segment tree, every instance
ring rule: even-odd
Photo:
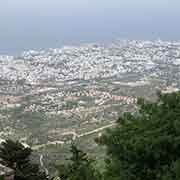
[[[88,158],[87,154],[78,149],[75,145],[72,144],[71,147],[71,151],[72,155],[70,159],[68,159],[68,163],[66,164],[61,165],[57,166],[58,174],[61,180],[96,180],[100,179],[101,176],[100,175],[95,169],[94,165],[94,161],[92,159]]]
[[[104,176],[105,176],[105,179],[112,180],[125,180],[123,179],[132,180],[176,180],[180,179],[180,109],[180,92],[169,94],[160,94],[157,102],[150,102],[143,99],[138,100],[139,111],[137,115],[134,115],[130,113],[126,113],[117,121],[117,125],[114,129],[110,129],[106,131],[103,136],[95,140],[101,145],[105,145],[107,148],[106,169]]]
[[[24,147],[21,143],[17,141],[15,142],[11,140],[5,140],[7,141],[3,142],[1,147],[0,148],[0,158],[3,164],[15,170],[15,180],[46,180],[48,179],[44,172],[42,172],[37,164],[33,164],[30,160],[30,157],[32,150],[29,148]]]
[[[25,148],[22,144],[17,141],[18,142],[15,142],[11,140],[5,140],[7,141],[3,142],[1,147],[0,148],[0,158],[2,159],[2,163],[11,168],[15,168],[16,165],[21,164],[28,163],[29,161],[29,157],[31,153],[31,149],[29,148]]]

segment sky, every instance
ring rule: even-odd
[[[172,40],[180,40],[180,13],[179,9],[180,5],[180,0],[0,0],[0,53],[3,54],[19,53],[25,50],[32,49],[42,49],[60,47],[66,45],[86,43],[106,43],[111,42],[117,39],[142,39],[149,40],[153,39]]]

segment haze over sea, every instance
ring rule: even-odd
[[[41,49],[61,47],[65,45],[71,45],[83,43],[90,43],[99,42],[103,43],[110,42],[118,38],[123,39],[138,39],[153,40],[159,38],[163,40],[180,40],[180,13],[179,9],[180,5],[180,0],[0,0],[0,54],[17,54],[25,50],[34,49]]]

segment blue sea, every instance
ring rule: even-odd
[[[58,48],[67,45],[78,45],[82,43],[109,43],[117,39],[136,39],[153,40],[157,39],[168,40],[180,40],[180,13],[179,9],[180,5],[180,0],[25,0],[0,0],[0,54],[6,54],[10,55],[14,54],[18,54],[25,50],[33,49],[37,50],[51,48]]]

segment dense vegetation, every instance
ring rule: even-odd
[[[180,93],[174,93],[170,94],[166,94],[162,95],[160,94],[157,102],[148,102],[143,99],[138,100],[139,113],[135,115],[129,114],[131,113],[126,113],[118,120],[116,128],[109,130],[98,140],[99,144],[106,145],[107,149],[106,167],[104,175],[105,179],[120,180],[128,179],[129,180],[172,180],[180,179],[180,132]]]
[[[99,145],[106,146],[105,168],[100,174],[95,161],[88,157],[86,153],[83,152],[73,145],[71,147],[71,151],[72,155],[70,159],[68,159],[66,164],[57,165],[57,177],[53,179],[59,178],[62,180],[100,180],[98,179],[107,180],[180,180],[180,92],[167,94],[160,94],[157,102],[150,102],[143,99],[139,99],[137,104],[139,108],[138,112],[136,114],[126,113],[118,119],[116,127],[108,130],[99,138],[95,139]],[[7,140],[0,149],[0,157],[5,165],[16,170],[16,180],[32,180],[48,179],[48,177],[41,171],[39,167],[31,162],[29,158],[31,150],[22,146],[20,143]]]
[[[75,145],[72,144],[71,149],[72,156],[71,157],[69,160],[70,161],[68,164],[64,165],[65,164],[57,166],[58,174],[59,177],[63,180],[97,180],[101,179],[100,173],[97,171],[96,170],[94,166],[94,161],[87,156],[87,154],[78,149]]]
[[[0,148],[0,156],[1,162],[2,164],[15,170],[15,180],[46,180],[48,179],[46,175],[43,171],[41,171],[38,165],[31,162],[30,157],[32,150],[29,148],[24,147],[21,143],[17,142],[14,142],[10,140],[5,141],[7,142],[3,142],[1,147]]]

